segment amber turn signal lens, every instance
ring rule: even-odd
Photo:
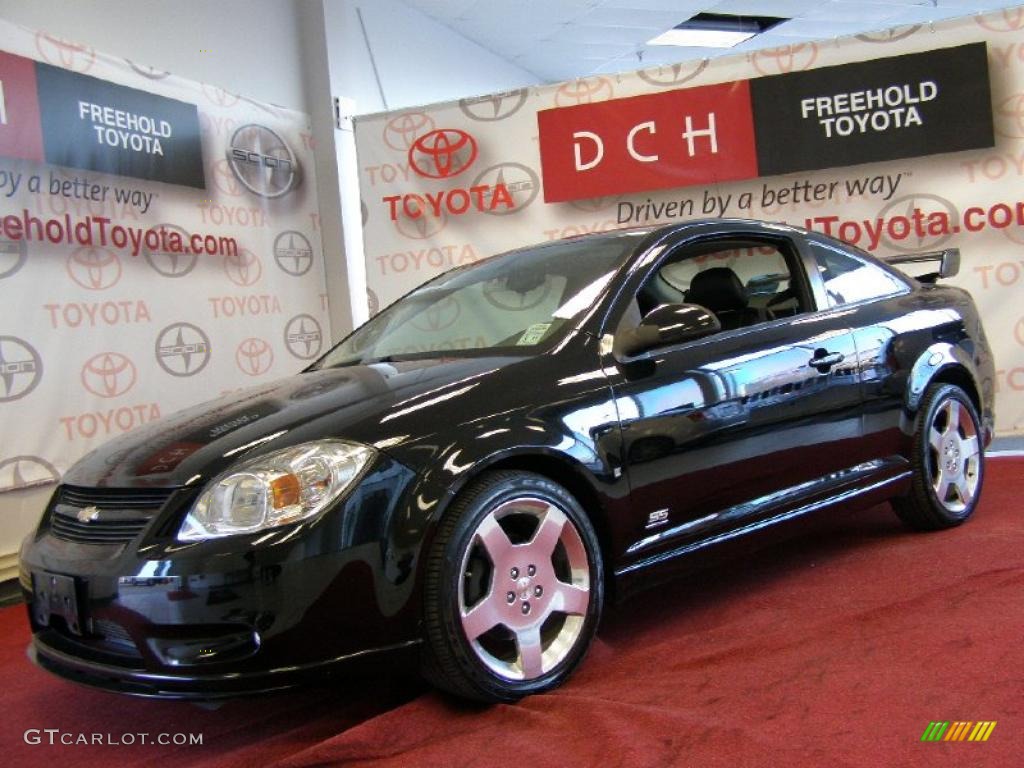
[[[293,474],[288,474],[277,477],[270,482],[270,489],[273,508],[279,509],[298,504],[300,499],[300,486],[299,479]]]

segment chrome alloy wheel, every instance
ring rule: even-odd
[[[477,527],[461,564],[458,601],[462,628],[476,657],[494,673],[508,680],[533,680],[551,671],[569,655],[581,634],[590,601],[591,576],[586,549],[577,528],[562,509],[547,501],[532,497],[522,497],[505,500],[486,514]]]
[[[970,505],[978,490],[980,455],[981,449],[976,425],[970,411],[954,398],[948,398],[936,409],[928,434],[930,483],[937,499],[944,508],[953,513],[961,513]]]

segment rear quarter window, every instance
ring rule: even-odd
[[[812,242],[812,249],[825,290],[829,308],[900,294],[907,291],[909,286],[885,270],[869,262],[864,261],[841,249],[824,243]]]

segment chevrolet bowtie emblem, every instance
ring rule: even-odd
[[[95,506],[87,506],[87,507],[80,509],[76,514],[77,519],[82,523],[86,523],[94,521],[98,519],[100,512],[99,508]]]

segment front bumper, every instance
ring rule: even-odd
[[[134,539],[117,543],[71,540],[50,524],[54,501],[35,535],[26,540],[21,551],[20,580],[34,637],[28,655],[41,667],[76,682],[137,695],[201,699],[280,689],[382,652],[410,648],[419,642],[415,564],[421,538],[405,535],[393,522],[404,519],[405,472],[385,459],[353,494],[317,520],[252,535],[185,544],[174,540],[175,525],[195,495],[187,490],[177,492]],[[388,482],[373,482],[382,471]]]
[[[354,652],[325,661],[304,665],[249,672],[225,672],[210,674],[183,671],[176,674],[153,672],[141,667],[134,667],[91,660],[62,650],[50,644],[59,638],[43,633],[35,635],[27,650],[28,658],[38,666],[67,680],[91,687],[142,697],[181,700],[207,700],[278,691],[315,680],[322,681],[325,675],[339,673],[354,663],[368,661],[377,656],[413,651],[420,643],[419,639],[388,646]]]

